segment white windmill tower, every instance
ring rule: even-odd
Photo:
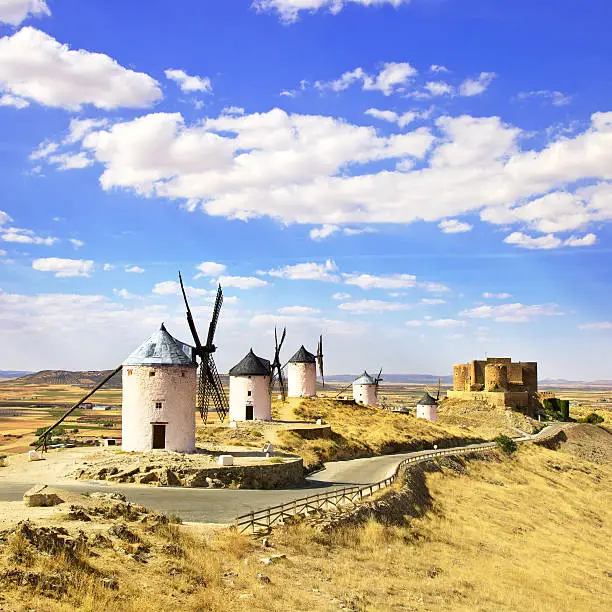
[[[271,368],[269,360],[256,356],[251,348],[246,356],[229,371],[230,396],[229,401],[229,409],[230,421],[271,420],[271,402],[270,387]]]
[[[435,422],[437,421],[437,411],[440,394],[440,379],[438,382],[438,390],[435,399],[427,389],[424,396],[417,402],[416,413],[417,418],[421,418]]]
[[[316,397],[317,371],[317,363],[324,387],[322,336],[320,336],[317,348],[317,352],[316,356],[304,348],[303,344],[300,348],[289,361],[287,365],[288,377],[288,396],[293,398],[308,397]]]
[[[363,374],[353,381],[352,385],[353,389],[353,397],[355,402],[368,406],[374,406],[378,405],[378,389],[379,383],[383,380],[381,376],[382,372],[382,367],[378,375],[375,379],[364,370]]]
[[[164,449],[177,452],[190,453],[195,451],[195,410],[197,365],[192,357],[187,354],[185,345],[170,335],[163,325],[124,361],[122,368],[123,397],[122,402],[122,451],[139,452]]]

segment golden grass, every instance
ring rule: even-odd
[[[433,503],[422,516],[401,527],[391,527],[372,522],[323,534],[302,522],[274,531],[269,538],[274,548],[264,548],[261,542],[228,530],[211,536],[182,525],[164,524],[152,533],[130,524],[154,555],[146,564],[127,558],[123,552],[96,547],[97,557],[45,557],[38,555],[27,570],[58,572],[71,576],[67,594],[50,597],[23,587],[2,587],[1,595],[18,609],[71,610],[206,610],[217,611],[292,610],[337,610],[341,605],[353,610],[554,611],[560,610],[585,611],[609,609],[612,602],[610,552],[612,545],[612,466],[585,462],[568,454],[526,445],[512,458],[494,456],[488,460],[463,462],[460,470],[449,467],[425,475]],[[0,566],[26,567],[7,558],[11,553],[25,554],[23,541],[0,546]],[[116,575],[120,589],[110,591],[101,585],[102,576]],[[287,558],[266,566],[259,559],[275,553],[285,553]],[[270,578],[269,584],[258,579],[260,572]]]

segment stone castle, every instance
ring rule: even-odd
[[[522,410],[533,416],[539,404],[538,389],[537,362],[512,362],[511,358],[488,358],[484,360],[474,360],[465,364],[455,364],[453,370],[453,390],[446,395],[450,398],[470,400],[483,400],[495,406],[505,406]]]

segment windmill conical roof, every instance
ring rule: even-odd
[[[315,363],[316,361],[315,355],[306,350],[303,344],[300,348],[289,361],[289,363]]]
[[[417,405],[437,405],[438,403],[435,398],[433,398],[427,391],[424,396],[417,402]]]
[[[184,345],[168,333],[162,322],[160,329],[155,332],[142,344],[132,353],[128,357],[123,363],[124,366],[194,366],[196,365],[190,356],[189,357],[183,348]]]
[[[250,349],[246,356],[237,364],[229,370],[229,376],[270,376],[270,364],[269,360],[259,357]]]
[[[368,371],[364,371],[363,374],[354,381],[353,382],[354,385],[372,385],[376,384],[376,381],[366,372]]]

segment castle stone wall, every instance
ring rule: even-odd
[[[469,390],[470,382],[470,370],[468,364],[455,364],[453,370],[453,386],[454,390],[459,391]]]
[[[507,390],[508,381],[507,368],[506,364],[494,363],[487,363],[485,366],[485,391],[503,391]]]

